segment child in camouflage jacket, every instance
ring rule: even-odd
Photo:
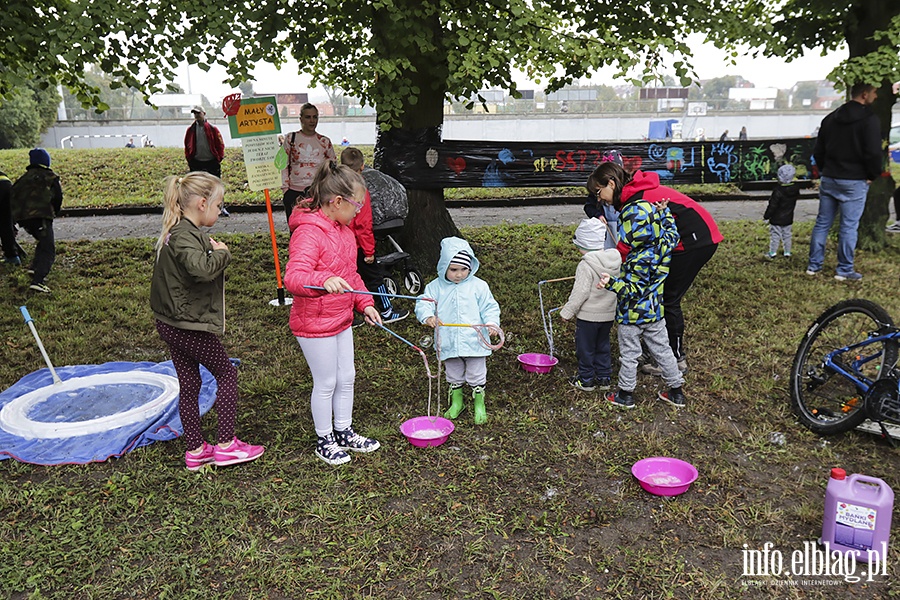
[[[619,239],[631,247],[623,263],[620,276],[614,278],[605,272],[597,285],[617,293],[616,321],[618,325],[618,338],[620,357],[620,368],[618,378],[618,390],[609,394],[606,398],[614,404],[627,408],[634,407],[633,392],[636,386],[638,360],[642,354],[642,340],[650,354],[661,368],[663,379],[670,389],[657,395],[659,399],[678,407],[684,406],[685,398],[682,389],[684,381],[669,343],[663,315],[662,295],[664,283],[668,274],[672,251],[678,243],[680,238],[666,199],[653,204],[642,198],[643,194],[639,193],[628,199],[622,208],[619,220]]]

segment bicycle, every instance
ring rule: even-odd
[[[804,426],[821,435],[842,433],[858,427],[867,419],[877,424],[883,436],[894,444],[885,424],[900,425],[900,368],[897,363],[900,346],[900,330],[885,309],[870,300],[849,299],[830,307],[813,322],[801,341],[792,363],[790,385],[792,409]]]

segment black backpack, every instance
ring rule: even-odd
[[[29,219],[51,219],[55,217],[53,206],[53,195],[52,188],[57,176],[50,169],[30,168],[13,185],[10,191],[10,207],[13,220],[17,222]]]

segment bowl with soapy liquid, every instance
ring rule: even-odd
[[[446,442],[450,434],[454,431],[455,427],[452,421],[443,417],[420,416],[407,420],[401,424],[400,430],[412,445],[418,447],[434,447],[439,446]]]
[[[677,496],[687,491],[692,483],[697,480],[699,474],[696,468],[688,462],[674,458],[657,456],[643,459],[636,462],[632,467],[632,473],[638,481],[642,488],[652,494],[659,496]]]

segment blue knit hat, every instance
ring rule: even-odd
[[[34,148],[29,153],[30,165],[40,165],[49,168],[51,163],[51,159],[49,154],[44,148]]]

